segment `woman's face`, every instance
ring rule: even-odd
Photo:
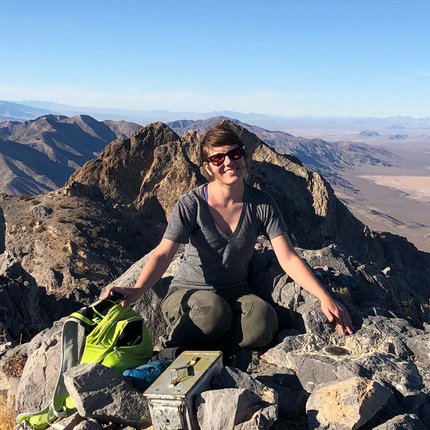
[[[209,151],[208,158],[216,154],[226,154],[223,162],[218,166],[207,160],[203,165],[208,174],[212,177],[213,180],[222,182],[224,184],[233,184],[239,180],[243,180],[247,170],[245,160],[243,154],[239,159],[233,160],[228,154],[229,152],[238,148],[237,145],[229,145],[210,149]],[[232,158],[236,158],[234,156],[236,153],[234,150]]]

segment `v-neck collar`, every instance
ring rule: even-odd
[[[245,213],[245,207],[247,200],[247,191],[248,187],[245,183],[244,190],[243,199],[240,217],[237,225],[234,231],[229,235],[223,232],[216,222],[210,210],[209,204],[205,197],[206,197],[206,193],[208,182],[202,186],[202,196],[206,204],[207,211],[210,218],[213,223],[218,234],[228,241],[232,241],[238,234],[241,228],[241,227]]]

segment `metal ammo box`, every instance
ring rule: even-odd
[[[199,428],[197,423],[195,405],[195,395],[207,390],[210,386],[212,378],[219,373],[222,367],[222,353],[218,351],[184,351],[173,362],[144,393],[148,402],[152,423],[154,430],[194,430]]]

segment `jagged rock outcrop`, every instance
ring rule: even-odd
[[[120,205],[132,205],[137,208],[142,208],[147,216],[156,219],[163,219],[170,211],[179,196],[195,186],[203,180],[197,167],[190,161],[179,137],[163,123],[155,123],[150,127],[146,127],[128,139],[116,141],[110,145],[103,151],[98,159],[89,162],[71,176],[65,187],[73,191],[73,187],[79,186],[100,192],[105,199]]]

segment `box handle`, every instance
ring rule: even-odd
[[[197,362],[202,358],[200,357],[193,357],[186,365],[174,368],[170,370],[170,382],[169,387],[173,387],[178,384],[185,378],[189,376],[193,376],[195,374],[194,367]]]

